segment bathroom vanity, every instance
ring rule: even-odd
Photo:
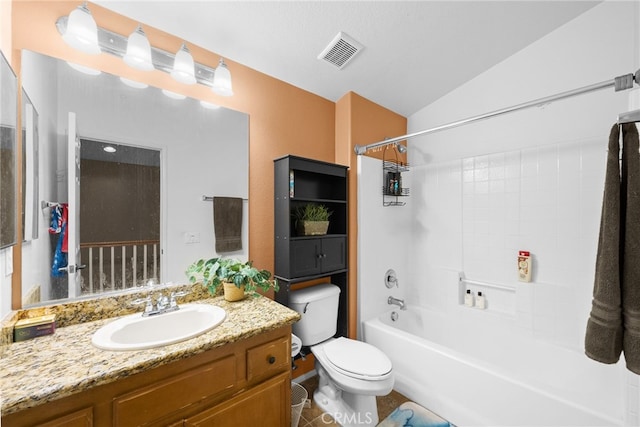
[[[168,346],[136,351],[105,351],[91,346],[91,335],[110,320],[102,320],[60,328],[52,335],[9,345],[0,363],[0,384],[2,388],[2,426],[187,426],[290,425],[290,408],[291,326],[299,317],[297,313],[267,298],[249,297],[239,303],[227,303],[220,297],[201,301],[221,306],[227,311],[227,318],[221,325],[195,338]]]

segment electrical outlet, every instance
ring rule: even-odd
[[[183,237],[184,239],[184,243],[186,244],[190,244],[199,243],[200,241],[200,233],[196,232],[185,232]]]

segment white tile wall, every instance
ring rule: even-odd
[[[574,349],[580,349],[590,302],[599,218],[590,212],[600,212],[606,151],[603,141],[586,140],[531,147],[520,150],[475,156],[417,168],[413,172],[415,218],[426,232],[413,234],[416,250],[414,256],[422,255],[430,265],[463,271],[468,279],[515,286],[516,293],[484,289],[490,308],[514,315],[518,325],[537,339],[543,339]],[[531,251],[534,265],[532,283],[518,282],[516,272],[516,256],[519,249]],[[440,298],[447,293],[439,285],[419,287],[418,298],[423,303],[441,308],[453,303]],[[419,270],[425,263],[411,262]]]

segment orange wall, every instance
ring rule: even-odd
[[[406,118],[393,112],[350,91],[340,99],[336,104],[336,162],[350,166],[349,179],[349,295],[349,336],[356,337],[357,325],[356,311],[357,307],[357,235],[358,231],[357,220],[357,156],[354,151],[355,145],[365,145],[388,138],[406,134],[407,124]],[[381,152],[375,153],[369,154],[381,158]],[[407,161],[404,155],[402,160]]]

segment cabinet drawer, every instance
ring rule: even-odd
[[[263,379],[275,375],[276,373],[283,372],[290,369],[290,360],[291,350],[289,337],[282,337],[280,338],[258,346],[251,348],[247,350],[247,380],[252,381],[258,379]]]
[[[236,358],[231,355],[224,358],[190,370],[169,379],[138,389],[114,399],[113,405],[114,425],[121,426],[136,426],[152,422],[208,397],[234,387],[236,383]]]
[[[75,412],[39,425],[41,427],[89,427],[93,426],[93,408],[86,408]]]

